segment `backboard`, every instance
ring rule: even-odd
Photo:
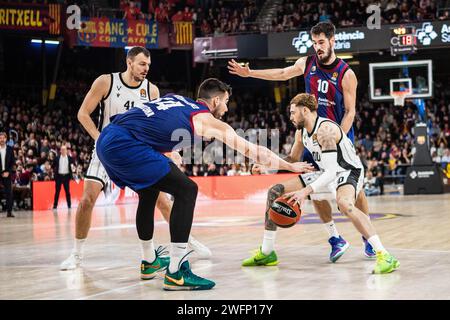
[[[407,95],[407,99],[430,98],[433,96],[433,85],[432,60],[416,60],[414,61],[401,61],[377,63],[373,63],[369,64],[370,89],[370,99],[373,101],[384,101],[393,100],[391,93],[395,91],[403,91],[410,90],[410,94]]]

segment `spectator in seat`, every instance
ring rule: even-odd
[[[193,14],[189,7],[186,6],[184,9],[183,16],[183,21],[190,22],[194,21],[193,20]]]
[[[31,182],[33,179],[33,171],[34,167],[33,164],[27,164],[25,170],[20,165],[17,169],[17,172],[15,182],[13,188],[14,200],[15,198],[18,208],[23,209],[31,209],[27,205],[25,201],[27,198],[31,198]]]
[[[143,19],[144,17],[143,13],[141,11],[136,5],[134,1],[130,1],[129,4],[124,13],[123,19],[133,20],[134,19]]]
[[[176,14],[172,16],[171,20],[173,21],[171,22],[179,22],[183,21],[184,17],[184,15],[182,11],[180,9]]]
[[[379,183],[377,180],[377,177],[374,177],[372,171],[368,170],[365,178],[364,179],[364,189],[366,196],[370,196],[379,195],[381,194]]]

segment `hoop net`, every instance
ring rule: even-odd
[[[391,91],[390,94],[393,98],[394,100],[394,106],[404,106],[405,98],[410,95],[410,90],[405,90],[407,91]]]

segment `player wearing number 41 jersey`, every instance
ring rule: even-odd
[[[311,165],[304,163],[289,163],[281,159],[265,147],[254,145],[238,135],[229,125],[219,120],[226,111],[231,88],[217,79],[207,79],[199,86],[198,101],[176,95],[169,95],[151,102],[139,105],[122,114],[114,116],[111,122],[102,132],[97,142],[98,155],[110,178],[121,188],[126,186],[136,191],[139,197],[136,219],[138,235],[141,240],[152,241],[154,220],[153,216],[156,199],[160,191],[169,193],[175,197],[169,224],[171,239],[170,261],[164,280],[164,290],[202,290],[211,289],[216,283],[193,274],[187,261],[187,242],[191,228],[198,189],[197,185],[183,173],[166,157],[161,152],[169,151],[175,147],[180,148],[191,146],[194,141],[194,135],[215,138],[255,161],[276,169],[283,169],[296,172],[304,172],[312,169]],[[158,262],[152,266],[156,269],[163,267],[163,263]]]
[[[133,47],[127,53],[127,70],[122,73],[115,73],[102,75],[95,80],[91,88],[87,94],[79,111],[78,118],[82,125],[93,139],[97,140],[100,133],[109,123],[111,116],[123,113],[137,105],[159,98],[159,89],[146,79],[151,60],[149,51],[142,47]],[[93,207],[102,190],[104,191],[111,182],[94,149],[91,160],[84,183],[83,195],[76,212],[75,243],[72,252],[68,258],[61,264],[60,269],[65,270],[74,269],[81,266],[85,242],[89,232]],[[142,256],[141,275],[142,279],[148,279],[149,273],[152,269],[148,267],[148,262],[155,260],[155,256],[159,255],[165,250],[155,250],[153,243],[141,241]],[[172,204],[166,194],[159,194],[157,205],[166,221],[169,221]],[[208,258],[212,255],[208,248],[192,237],[189,241],[190,246],[196,253],[199,258]],[[90,115],[100,104],[98,126],[96,127]],[[176,152],[171,156],[181,158]]]

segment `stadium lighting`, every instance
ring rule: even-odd
[[[59,41],[55,40],[45,40],[45,44],[55,45],[59,45]],[[42,44],[42,40],[40,39],[32,39],[31,42],[32,43]]]
[[[349,54],[337,54],[337,57],[344,60],[348,60],[353,59],[353,55]]]

